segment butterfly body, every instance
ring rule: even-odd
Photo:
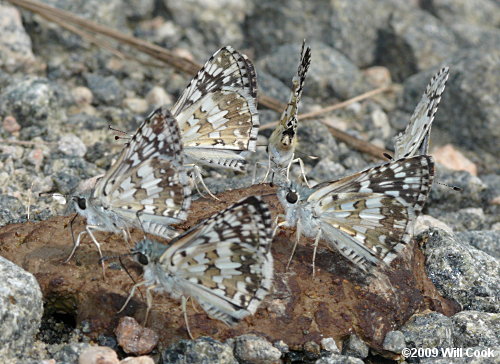
[[[139,254],[139,260],[144,266],[144,284],[157,290],[169,293],[173,298],[192,297],[200,304],[211,317],[219,319],[229,325],[234,324],[246,316],[254,313],[262,300],[271,288],[273,272],[273,261],[270,248],[272,238],[270,213],[267,207],[259,197],[249,197],[204,221],[176,238],[167,246],[146,239],[138,243],[132,252]]]
[[[303,187],[298,188],[281,187],[278,192],[278,197],[286,212],[285,226],[296,226],[298,233],[316,239],[316,243],[320,240],[324,240],[348,259],[365,271],[383,262],[390,263],[404,246],[410,241],[412,234],[412,223],[421,211],[431,187],[433,176],[433,162],[430,156],[419,156],[411,158],[405,158],[363,171],[339,180],[320,184],[311,189]]]

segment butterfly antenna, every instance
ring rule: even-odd
[[[387,160],[393,160],[393,157],[389,154],[384,152],[383,155]]]
[[[454,190],[455,191],[459,191],[459,192],[463,191],[463,189],[457,186],[455,186],[449,185],[441,182],[435,181],[440,185],[442,185],[449,188]]]
[[[116,140],[130,140],[132,137],[125,132],[119,129],[115,128],[110,125],[108,125],[109,130],[119,133],[123,135],[115,135],[114,138]]]

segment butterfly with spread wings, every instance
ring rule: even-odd
[[[181,132],[185,158],[185,163],[194,167],[195,176],[203,183],[199,165],[224,168],[239,171],[245,171],[247,162],[245,156],[246,152],[255,152],[259,121],[256,102],[257,93],[256,74],[252,63],[246,56],[238,52],[231,47],[227,46],[217,51],[206,63],[190,83],[171,110],[179,125]]]
[[[314,259],[319,241],[323,240],[364,271],[368,271],[373,267],[385,263],[389,264],[410,240],[412,236],[413,221],[421,212],[431,187],[434,170],[434,164],[430,156],[416,156],[386,163],[334,181],[322,183],[310,189],[305,187],[294,188],[281,186],[278,191],[278,197],[286,212],[286,219],[277,226],[296,227],[296,242],[292,251],[292,257],[301,235],[314,239],[313,268],[314,275]]]
[[[252,196],[238,202],[197,225],[174,239],[167,245],[163,245],[149,239],[144,239],[137,244],[132,253],[138,254],[138,261],[144,265],[144,281],[135,285],[123,307],[125,307],[134,293],[136,288],[142,285],[148,286],[147,293],[148,313],[152,303],[151,290],[165,291],[175,298],[183,298],[183,309],[186,316],[185,299],[192,296],[212,318],[218,319],[229,325],[235,324],[245,317],[254,313],[261,302],[271,289],[273,273],[273,261],[270,249],[272,240],[271,216],[267,206],[259,196]]]
[[[311,51],[310,47],[305,47],[305,40],[302,45],[299,65],[297,75],[292,78],[292,90],[288,104],[281,116],[279,123],[270,137],[267,149],[269,159],[269,163],[267,171],[263,180],[264,183],[272,169],[274,178],[274,172],[285,175],[288,182],[289,178],[289,173],[290,167],[293,162],[299,162],[304,180],[307,182],[305,175],[303,162],[300,158],[294,159],[296,148],[298,144],[298,134],[297,136],[298,121],[297,117],[298,113],[298,107],[301,97],[307,72],[311,62]]]
[[[72,250],[66,262],[73,256],[84,234],[88,233],[102,256],[100,245],[92,231],[123,232],[127,241],[129,228],[140,227],[146,232],[168,238],[174,237],[178,233],[168,226],[185,220],[191,203],[189,179],[184,169],[181,138],[176,120],[166,108],[159,108],[146,119],[125,146],[117,160],[91,190],[85,191],[72,197],[76,211],[87,219],[86,229],[79,234]]]
[[[399,159],[405,157],[410,157],[416,155],[428,154],[428,150],[429,140],[432,123],[434,119],[443,93],[445,89],[447,80],[449,75],[449,67],[443,67],[434,75],[427,86],[425,91],[421,99],[417,105],[404,132],[394,138],[395,150],[394,159]]]

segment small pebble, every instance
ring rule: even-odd
[[[61,137],[58,144],[58,149],[65,154],[71,156],[77,156],[82,157],[87,153],[87,148],[80,138],[73,134],[66,134]]]
[[[390,71],[386,67],[380,66],[375,66],[367,68],[363,71],[365,78],[368,83],[374,87],[382,87],[390,85],[392,82]]]
[[[330,337],[328,338],[323,338],[321,341],[321,347],[325,350],[336,354],[340,354],[340,351],[334,339]]]
[[[146,96],[146,100],[149,105],[154,107],[158,107],[166,105],[170,105],[173,103],[171,98],[162,87],[158,86],[155,86],[148,92]]]
[[[90,105],[92,103],[93,97],[92,91],[88,88],[83,86],[72,88],[71,93],[76,104],[82,106],[86,105]]]
[[[154,364],[154,360],[151,357],[147,356],[141,356],[137,357],[130,357],[126,358],[121,361],[120,360],[120,364]]]
[[[116,352],[110,348],[101,346],[92,346],[87,348],[81,353],[79,357],[78,364],[118,364],[120,363],[117,356]]]
[[[133,97],[128,97],[123,100],[123,106],[133,112],[137,114],[142,114],[148,111],[149,105],[148,107],[148,103],[145,99]]]
[[[2,126],[5,131],[10,133],[14,133],[20,131],[21,127],[14,116],[8,115],[3,119]]]
[[[150,353],[156,346],[159,338],[157,333],[151,329],[145,328],[138,324],[134,318],[130,317],[122,317],[115,331],[118,343],[127,354],[141,355]]]

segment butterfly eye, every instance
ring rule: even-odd
[[[139,253],[137,258],[139,263],[143,265],[148,265],[148,260],[147,256],[141,253]]]
[[[81,210],[85,210],[86,208],[86,199],[84,198],[77,197],[76,199],[78,206]]]
[[[293,204],[295,204],[297,202],[298,198],[298,196],[296,192],[291,191],[287,193],[286,198],[287,202]]]

